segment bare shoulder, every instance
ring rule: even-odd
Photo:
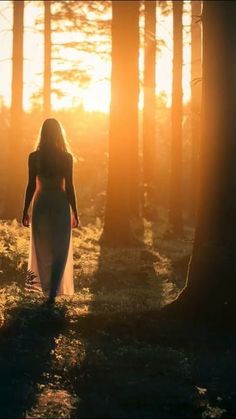
[[[65,153],[66,157],[68,160],[72,160],[73,156],[72,158],[72,154],[66,151]]]
[[[28,159],[29,163],[31,164],[35,164],[38,153],[38,151],[34,151],[30,153]]]
[[[68,163],[68,164],[72,164],[73,160],[72,154],[68,152],[65,152],[66,160]]]

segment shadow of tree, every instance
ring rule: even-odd
[[[234,418],[236,414],[236,368],[235,357],[236,353],[235,324],[212,320],[210,324],[204,317],[198,323],[186,313],[181,317],[178,312],[169,313],[159,310],[165,297],[165,291],[156,268],[162,261],[154,250],[144,245],[137,248],[111,250],[101,245],[97,266],[98,250],[92,262],[97,269],[92,271],[83,285],[90,288],[89,297],[79,308],[75,306],[81,301],[76,298],[68,303],[60,303],[52,310],[27,302],[25,306],[9,310],[6,324],[0,332],[0,388],[1,400],[0,417],[15,418],[28,417],[37,417],[37,412],[42,413],[42,417],[60,416],[60,405],[68,394],[68,418],[147,418],[168,419],[211,418]],[[52,400],[56,393],[49,394],[49,380],[55,373],[60,375],[61,380],[56,389],[62,392],[61,399]],[[172,266],[180,276],[185,275],[186,259],[176,259]],[[54,411],[41,407],[44,402],[53,405]],[[79,310],[70,315],[70,308]],[[69,403],[73,396],[76,400],[75,404]],[[59,358],[51,355],[58,350]],[[88,313],[83,309],[88,301]],[[41,391],[45,383],[48,391]],[[88,245],[88,255],[93,247]],[[60,334],[60,342],[54,345]],[[39,404],[37,398],[43,396]]]
[[[156,261],[156,255],[144,244],[141,248],[119,249],[113,250],[101,245],[98,267],[93,281],[90,287],[93,296],[89,309],[89,315],[78,317],[73,327],[79,334],[85,345],[86,356],[77,366],[68,372],[74,386],[73,390],[78,396],[80,401],[77,409],[71,417],[90,418],[146,418],[189,417],[199,409],[192,406],[192,400],[196,393],[193,386],[189,382],[189,367],[185,352],[174,348],[165,342],[165,338],[160,332],[169,333],[166,329],[158,328],[153,322],[150,330],[150,319],[146,318],[146,328],[148,333],[139,332],[139,321],[152,305],[157,311],[160,307],[163,290],[153,266]],[[160,336],[160,343],[153,343],[147,339],[148,334]],[[151,298],[156,298],[155,304],[151,303]],[[156,281],[155,287],[152,281]]]
[[[184,419],[205,417],[232,418],[236,416],[235,387],[236,365],[235,361],[236,349],[236,341],[231,327],[225,328],[224,325],[210,324],[204,320],[198,323],[192,318],[167,315],[156,308],[151,310],[149,300],[145,294],[146,304],[131,310],[136,305],[132,302],[137,298],[137,288],[149,287],[150,276],[140,273],[142,252],[148,252],[148,248],[141,249],[136,261],[135,270],[130,269],[129,261],[131,255],[128,250],[119,251],[124,270],[114,269],[116,265],[110,252],[110,269],[107,268],[109,261],[109,249],[101,246],[98,268],[91,289],[93,296],[89,309],[89,314],[77,317],[73,325],[74,330],[79,334],[85,346],[86,357],[68,372],[74,392],[79,398],[78,406],[71,417],[90,418],[149,418],[166,419],[175,418]],[[185,272],[186,266],[185,262],[178,269]],[[159,285],[159,298],[162,299],[162,287]],[[128,299],[133,298],[131,304],[124,299],[125,293]],[[118,302],[119,297],[123,298],[123,305]],[[145,258],[153,256],[145,253]]]
[[[76,378],[75,391],[79,396],[80,402],[77,410],[73,417],[88,418],[174,418],[234,418],[236,413],[235,390],[236,365],[235,361],[236,349],[236,341],[231,330],[220,330],[212,328],[207,325],[195,325],[190,322],[179,321],[175,319],[162,318],[160,314],[147,313],[143,316],[113,315],[109,316],[92,314],[78,319],[77,327],[86,344],[86,356],[82,364],[77,366],[73,373]]]
[[[38,385],[46,380],[46,376],[51,367],[51,352],[55,345],[55,339],[58,335],[65,327],[65,314],[63,308],[55,310],[43,306],[33,305],[31,306],[13,308],[7,312],[7,316],[6,323],[0,331],[0,392],[1,398],[0,417],[5,418],[17,418],[26,417],[26,413],[34,404],[37,398],[39,391]]]

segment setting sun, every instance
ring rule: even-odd
[[[236,248],[236,127],[235,120],[236,98],[236,0],[10,0],[0,1],[0,315],[0,418],[95,418],[134,418],[179,419],[236,418],[235,262]]]
[[[110,104],[110,85],[111,63],[109,51],[111,46],[109,38],[95,34],[90,38],[90,42],[96,42],[98,51],[84,51],[84,47],[80,51],[80,43],[86,41],[82,31],[76,33],[72,31],[59,33],[58,29],[53,35],[53,42],[57,47],[52,46],[52,55],[56,57],[51,63],[52,75],[52,92],[51,96],[52,106],[54,110],[83,106],[85,110],[90,111],[96,110],[108,113]],[[43,28],[41,22],[37,30],[37,22],[43,17],[43,2],[26,2],[24,17],[25,26],[24,45],[24,110],[29,110],[31,106],[41,102],[39,93],[43,86],[43,51],[44,47]],[[171,102],[172,76],[172,15],[164,16],[158,6],[157,11],[157,43],[156,66],[156,94],[164,92],[169,106]],[[10,105],[11,74],[12,36],[10,31],[12,24],[12,5],[10,1],[1,1],[0,6],[0,37],[2,47],[0,53],[0,70],[4,77],[4,83],[1,87],[2,100],[6,105]],[[183,99],[185,103],[190,97],[190,40],[188,32],[184,28],[184,55],[183,78]],[[59,71],[75,69],[73,80],[66,76],[59,79],[54,75]],[[140,52],[140,107],[142,107],[142,83],[143,51],[141,47]],[[190,1],[185,3],[185,13],[183,17],[183,23],[189,26],[190,18]],[[76,80],[76,71],[82,71],[85,76],[86,80]],[[77,44],[79,47],[63,48],[63,42]],[[104,50],[104,44],[109,52],[104,56],[99,55],[99,48]],[[141,41],[143,28],[143,19],[140,19]],[[165,42],[161,47],[157,44],[165,38]],[[107,11],[106,19],[111,18],[111,12]],[[91,17],[95,15],[90,13]]]

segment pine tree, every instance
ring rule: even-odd
[[[21,214],[21,209],[23,198],[23,190],[21,180],[21,168],[20,155],[22,140],[23,118],[23,43],[24,21],[24,1],[13,1],[13,44],[12,67],[11,101],[9,137],[8,160],[9,170],[7,174],[7,184],[5,206],[3,217],[7,219],[19,218]]]
[[[193,219],[195,218],[196,214],[198,189],[199,159],[200,124],[201,95],[202,82],[201,79],[202,72],[201,51],[201,26],[200,22],[201,16],[201,1],[191,1],[192,8],[191,35],[191,119],[192,141],[192,176],[191,187],[192,195],[190,205],[190,212]]]
[[[139,205],[138,186],[139,179],[138,166],[138,96],[139,88],[138,73],[139,29],[139,1],[112,1],[112,59],[111,92],[110,128],[109,151],[109,161],[107,195],[104,231],[104,236],[110,243],[122,245],[129,244],[132,240],[130,225],[130,220],[132,216],[137,214]]]
[[[236,79],[235,75],[236,61],[236,3],[229,1],[204,1],[202,18],[203,24],[203,91],[202,122],[200,156],[200,176],[199,203],[197,215],[197,225],[192,256],[186,286],[178,301],[188,304],[188,310],[193,309],[200,313],[208,309],[215,314],[224,312],[228,308],[235,308],[235,263],[236,241],[236,147],[235,143],[236,133],[235,115],[236,109]]]
[[[169,222],[174,234],[178,235],[182,233],[183,229],[182,210],[182,133],[182,64],[183,48],[182,25],[182,17],[183,1],[173,1],[173,73],[172,96],[172,133],[171,156],[171,170],[170,193],[170,199]]]
[[[145,204],[144,215],[149,216],[154,215],[150,213],[155,203],[155,177],[156,153],[155,130],[155,86],[156,82],[155,78],[156,62],[156,1],[144,1],[145,11],[145,23],[144,46],[144,98],[143,121],[143,174],[145,197]]]

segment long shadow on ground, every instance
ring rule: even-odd
[[[157,318],[147,315],[145,319],[132,316],[92,315],[78,319],[77,327],[81,336],[86,343],[86,357],[82,363],[76,367],[72,373],[76,379],[74,390],[81,399],[75,417],[86,418],[187,418],[234,418],[236,414],[236,340],[234,334],[228,330],[218,332],[202,325],[181,324],[176,321],[162,321]]]
[[[89,418],[107,418],[139,419],[143,418],[168,419],[177,418],[181,419],[200,418],[236,418],[236,341],[233,327],[220,324],[209,323],[202,319],[198,323],[195,318],[178,317],[178,313],[173,317],[163,315],[157,310],[142,312],[109,311],[104,309],[99,312],[100,294],[106,289],[113,290],[114,293],[119,292],[119,285],[115,280],[120,280],[120,287],[123,279],[121,274],[108,277],[103,276],[102,271],[103,249],[101,249],[100,267],[92,287],[94,298],[90,306],[90,314],[78,317],[72,327],[78,332],[86,347],[86,355],[82,362],[68,372],[74,393],[78,395],[80,402],[72,417]],[[136,279],[137,283],[143,280],[138,276]]]
[[[0,417],[5,418],[20,418],[25,417],[28,410],[34,406],[39,390],[38,385],[44,382],[47,373],[50,369],[51,361],[51,352],[55,345],[55,339],[65,326],[64,313],[64,309],[54,311],[42,306],[34,306],[15,308],[8,312],[9,319],[1,330],[0,337]]]

